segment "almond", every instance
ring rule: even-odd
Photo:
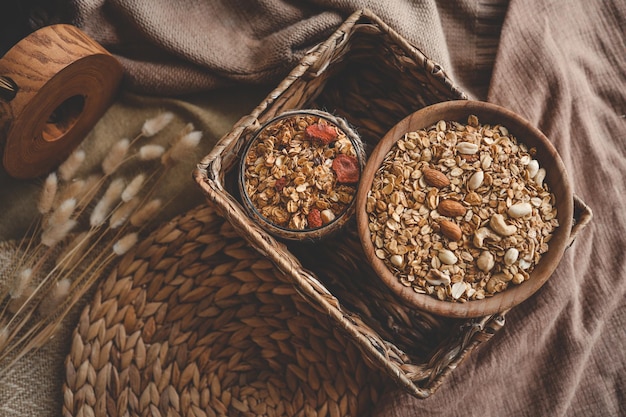
[[[440,229],[441,233],[451,241],[459,241],[462,237],[462,232],[459,226],[455,222],[448,220],[442,219],[439,221]]]
[[[463,216],[467,211],[465,207],[460,203],[454,200],[447,199],[442,201],[441,201],[437,207],[437,211],[443,216],[452,217]]]
[[[428,184],[437,188],[443,188],[449,185],[450,181],[445,174],[437,170],[430,168],[423,168],[423,172],[425,179]]]

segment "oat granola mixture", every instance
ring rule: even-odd
[[[342,215],[355,196],[360,173],[360,167],[353,144],[343,131],[326,119],[312,115],[298,115],[278,119],[263,129],[252,144],[245,155],[243,177],[247,195],[260,214],[275,225],[294,230],[314,229],[326,225]]]
[[[529,278],[529,274],[546,251],[553,231],[558,226],[555,198],[544,181],[546,172],[534,157],[536,151],[517,141],[504,126],[481,125],[476,116],[470,116],[467,123],[440,121],[424,130],[406,133],[390,150],[376,174],[366,204],[370,230],[376,256],[382,260],[403,285],[442,300],[462,302],[481,299],[505,290],[511,284],[520,284]]]

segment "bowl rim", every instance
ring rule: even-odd
[[[523,302],[536,292],[545,283],[555,270],[568,244],[573,220],[573,193],[565,166],[556,149],[544,134],[527,120],[518,114],[501,106],[488,102],[473,100],[453,100],[430,105],[407,116],[390,129],[379,142],[367,161],[365,169],[362,174],[356,198],[356,212],[358,233],[366,258],[376,273],[391,291],[407,305],[439,315],[458,318],[471,318],[501,313]],[[531,273],[529,279],[519,285],[511,286],[504,291],[483,299],[464,302],[441,301],[429,295],[415,292],[412,287],[405,287],[399,280],[374,253],[374,249],[369,230],[369,219],[365,207],[373,178],[384,157],[392,147],[405,133],[430,126],[440,120],[457,120],[465,123],[470,114],[475,114],[482,124],[499,124],[506,127],[518,141],[537,148],[535,158],[539,160],[541,167],[549,167],[545,181],[550,185],[550,192],[555,195],[559,225],[553,233],[548,251],[542,257]]]
[[[273,123],[286,118],[301,115],[312,115],[326,120],[342,131],[353,145],[359,164],[359,182],[365,167],[365,153],[360,138],[353,128],[344,120],[327,112],[316,109],[299,109],[285,111],[266,121],[257,129],[244,146],[241,156],[238,172],[238,186],[241,199],[245,210],[253,220],[268,232],[275,236],[291,240],[316,240],[339,229],[354,214],[358,184],[356,184],[355,192],[351,200],[342,213],[330,222],[317,228],[309,228],[300,230],[287,228],[274,223],[261,214],[257,207],[253,204],[245,188],[245,159],[251,147],[255,142],[261,132]]]

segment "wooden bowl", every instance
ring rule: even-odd
[[[552,274],[560,261],[564,251],[570,242],[574,205],[572,192],[564,164],[554,147],[543,134],[520,116],[504,108],[490,103],[465,100],[438,103],[422,109],[408,116],[392,128],[379,143],[371,155],[361,178],[356,203],[356,212],[359,236],[367,258],[373,268],[386,285],[403,301],[409,305],[438,315],[461,318],[478,317],[494,314],[508,310],[526,300],[540,288]],[[396,142],[403,137],[405,133],[426,128],[442,120],[466,123],[469,115],[476,115],[481,124],[500,125],[505,126],[518,142],[537,149],[535,157],[547,171],[545,180],[555,197],[559,225],[553,232],[548,251],[544,253],[527,280],[518,285],[511,285],[503,291],[480,300],[471,300],[464,302],[442,301],[430,295],[418,293],[410,286],[404,286],[400,281],[375,254],[375,249],[371,238],[366,203],[374,177],[385,156]]]

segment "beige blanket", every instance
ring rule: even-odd
[[[532,298],[508,314],[505,329],[455,370],[433,397],[420,401],[391,386],[383,396],[374,415],[387,416],[614,416],[626,414],[626,334],[625,330],[626,258],[622,255],[626,244],[626,138],[626,74],[625,51],[626,3],[617,0],[600,2],[486,1],[421,1],[315,0],[296,2],[284,0],[170,2],[166,1],[76,0],[71,3],[74,22],[117,55],[127,70],[125,89],[158,96],[203,91],[238,84],[261,84],[267,89],[279,81],[307,50],[325,37],[354,9],[369,7],[435,61],[439,62],[457,83],[474,98],[490,100],[519,112],[546,133],[563,157],[576,193],[594,210],[594,220],[571,247],[550,281]],[[59,379],[53,380],[46,399],[30,398],[27,376],[17,374],[3,380],[5,415],[17,415],[31,404],[37,415],[57,415],[61,398],[49,398],[60,391]],[[221,132],[228,130],[219,121],[232,120],[250,110],[247,105],[221,112],[218,106],[204,106],[211,115],[203,126],[220,126]],[[14,195],[21,195],[14,182],[4,179]],[[8,207],[7,188],[3,188],[1,201]],[[7,394],[18,387],[22,396]],[[6,401],[23,406],[6,408]],[[206,100],[223,100],[210,94]],[[28,375],[27,363],[20,369]],[[196,191],[189,179],[191,193]]]

